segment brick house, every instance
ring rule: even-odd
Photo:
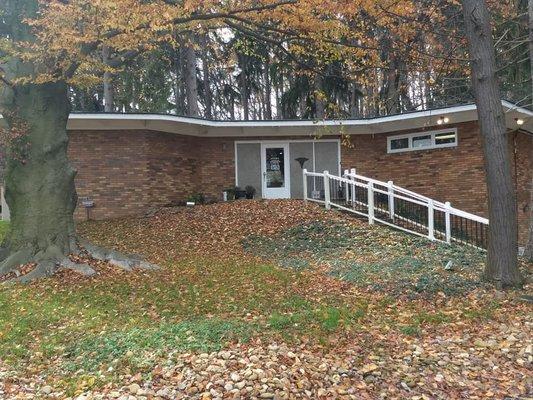
[[[302,164],[307,170],[337,174],[348,168],[356,168],[359,174],[394,183],[440,201],[450,201],[454,207],[483,216],[488,212],[482,149],[475,104],[459,106],[369,119],[319,121],[212,121],[168,115],[140,114],[72,114],[69,121],[69,156],[78,172],[76,180],[78,195],[93,202],[95,207],[90,210],[90,218],[99,219],[142,214],[153,208],[181,202],[191,195],[201,193],[211,200],[222,200],[224,188],[254,186],[259,198],[302,198]],[[533,112],[503,101],[518,202],[520,242],[525,243],[533,177]],[[78,219],[87,218],[82,206],[75,212]]]

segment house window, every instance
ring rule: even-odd
[[[390,140],[390,146],[389,146],[391,150],[397,150],[408,149],[409,147],[409,139],[407,138],[400,138],[396,139]]]
[[[427,132],[414,133],[388,137],[388,153],[392,153],[409,151],[422,150],[451,147],[457,146],[458,139],[457,134],[457,129],[451,129]]]

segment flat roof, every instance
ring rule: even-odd
[[[475,104],[463,105],[429,110],[417,111],[394,115],[360,119],[310,120],[273,120],[251,121],[219,121],[179,116],[168,114],[110,113],[72,113],[69,118],[67,128],[72,131],[103,130],[149,130],[186,135],[208,137],[257,137],[264,136],[273,137],[280,136],[339,135],[340,131],[346,134],[375,134],[427,128],[437,126],[441,127],[452,126],[458,123],[477,121],[477,109]],[[517,106],[510,102],[503,100],[502,104],[505,114],[506,125],[510,129],[521,129],[533,133],[533,111]],[[437,122],[443,116],[449,117],[449,124],[440,126]],[[519,127],[515,119],[522,119],[525,123]]]

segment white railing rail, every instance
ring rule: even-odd
[[[325,205],[326,209],[333,207],[354,213],[368,218],[369,225],[378,222],[414,234],[426,237],[430,240],[436,240],[450,243],[454,241],[461,242],[481,248],[485,247],[489,221],[485,218],[455,208],[448,202],[443,203],[396,185],[392,181],[384,182],[356,174],[355,169],[345,170],[342,177],[330,174],[327,170],[322,173],[310,172],[303,169],[303,196],[305,201],[314,201]]]

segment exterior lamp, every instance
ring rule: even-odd
[[[300,158],[296,158],[295,161],[297,161],[300,165],[303,170],[304,167],[305,161],[306,163],[309,159],[305,157],[298,157]]]
[[[520,126],[524,124],[525,121],[523,119],[519,118],[515,118],[516,124]]]
[[[437,123],[438,125],[447,124],[449,121],[449,117],[445,117],[447,116],[443,117],[439,117],[438,121],[437,119]]]

